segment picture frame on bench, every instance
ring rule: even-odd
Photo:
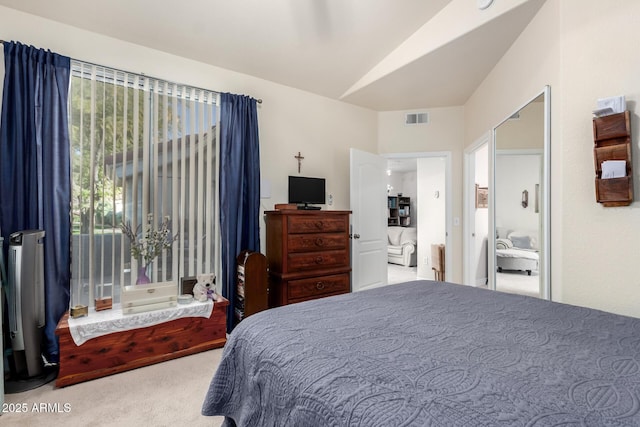
[[[193,289],[197,282],[197,278],[194,276],[189,276],[185,277],[182,277],[180,281],[179,295],[192,294],[193,294]]]

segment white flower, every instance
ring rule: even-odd
[[[165,217],[165,219],[159,226],[158,230],[151,228],[151,223],[153,219],[153,213],[148,213],[147,220],[149,225],[143,235],[139,237],[140,231],[140,224],[136,228],[135,233],[132,229],[130,223],[122,223],[120,227],[124,234],[129,238],[131,245],[131,255],[140,261],[145,266],[150,263],[166,249],[169,249],[177,238],[178,234],[172,236],[169,227],[169,216]]]

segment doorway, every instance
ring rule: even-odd
[[[466,150],[464,154],[464,163],[466,183],[464,187],[465,191],[464,198],[464,215],[465,221],[463,239],[464,250],[463,277],[463,283],[470,286],[486,286],[488,282],[488,249],[489,217],[488,206],[478,202],[476,192],[489,187],[489,174],[490,164],[489,151],[490,133],[486,133]]]
[[[389,251],[401,251],[402,238],[405,242],[405,249],[414,250],[412,254],[390,254],[388,265],[388,283],[398,283],[419,279],[435,279],[431,254],[431,244],[445,244],[445,280],[451,280],[452,274],[450,252],[446,248],[452,248],[451,217],[451,152],[439,152],[437,153],[397,153],[384,155],[387,159],[387,192]],[[410,240],[415,240],[415,245],[411,249]]]
[[[386,188],[387,196],[387,215],[388,257],[387,271],[389,284],[399,283],[416,280],[418,266],[417,241],[418,171],[416,158],[402,158],[400,159],[387,159],[387,184]]]
[[[386,154],[382,156],[350,148],[350,191],[351,227],[352,291],[358,291],[386,285],[388,277],[388,241],[387,224],[389,212],[386,175],[388,159],[416,159],[418,188],[416,198],[423,201],[440,200],[440,204],[428,203],[425,209],[421,204],[416,206],[417,228],[422,231],[418,234],[417,258],[417,279],[434,279],[434,274],[431,267],[430,243],[445,242],[445,272],[444,279],[450,282],[453,276],[452,267],[452,250],[446,250],[452,247],[452,175],[452,152]],[[438,221],[432,218],[427,222],[427,226],[420,227],[423,216],[436,206],[441,223],[437,228],[438,235],[434,237],[429,233]],[[429,162],[440,163],[438,179],[422,179],[421,171],[427,170],[426,175],[437,168],[427,166]],[[424,186],[420,182],[427,182]]]

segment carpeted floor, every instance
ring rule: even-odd
[[[516,271],[511,272],[496,272],[496,290],[504,292],[537,297],[540,295],[539,284],[540,279],[538,273],[534,271],[530,277],[526,272]]]
[[[209,351],[102,378],[62,388],[56,389],[53,382],[27,392],[5,395],[4,413],[0,417],[0,425],[25,427],[32,426],[155,426],[221,426],[223,417],[205,417],[200,414],[201,406],[207,389],[220,360],[222,349]],[[19,409],[26,409],[26,412],[14,412]]]
[[[403,283],[403,282],[412,281],[417,279],[417,267],[406,267],[399,265],[388,263],[388,284]]]

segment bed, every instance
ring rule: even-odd
[[[531,298],[442,282],[416,281],[291,305],[261,312],[242,321],[230,335],[219,366],[203,402],[202,414],[225,416],[225,426],[436,426],[549,426],[553,425],[640,426],[640,319]]]
[[[534,271],[538,271],[539,265],[539,252],[536,243],[536,239],[531,234],[524,232],[509,232],[505,237],[496,239],[496,265],[499,272],[512,271],[526,271],[529,276]]]

